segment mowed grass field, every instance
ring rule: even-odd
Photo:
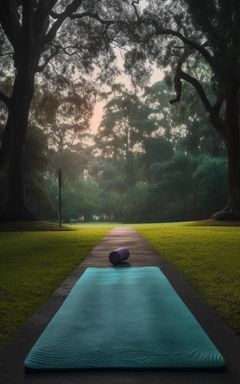
[[[21,232],[0,232],[0,345],[5,344],[25,322],[61,283],[80,263],[89,253],[94,246],[109,232],[114,225],[84,225],[67,228],[72,230],[57,232],[55,226],[49,231],[44,231],[44,224],[40,223],[40,232],[29,231]]]
[[[216,226],[211,222],[201,223],[203,222],[196,223],[181,223],[134,225],[133,227],[168,261],[185,277],[201,296],[204,299],[228,322],[237,333],[240,333],[240,226],[225,226],[221,222]]]
[[[49,231],[44,231],[45,223],[35,228],[41,231],[30,231],[36,227],[24,227],[25,231],[17,232],[18,228],[10,228],[11,232],[0,232],[0,345],[4,345],[24,323],[51,294],[81,261],[88,255],[90,251],[113,227],[122,224],[85,224],[67,227],[68,231],[55,231],[57,226],[47,227]],[[148,240],[163,257],[175,266],[206,301],[217,310],[238,333],[240,330],[240,226],[208,226],[196,223],[148,224],[127,225],[134,228]]]

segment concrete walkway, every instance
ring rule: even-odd
[[[202,301],[189,285],[140,235],[130,228],[124,227],[116,227],[94,248],[88,258],[71,274],[38,311],[15,338],[13,343],[1,351],[0,362],[0,384],[72,384],[76,383],[89,384],[190,384],[225,384],[240,383],[240,339],[214,312],[211,308]],[[87,267],[93,266],[100,267],[111,267],[108,261],[108,255],[111,250],[121,246],[126,246],[131,251],[129,262],[120,267],[135,266],[159,266],[180,296],[185,302],[223,355],[227,363],[227,368],[222,371],[206,371],[194,370],[188,371],[148,370],[143,371],[131,370],[112,370],[45,372],[39,373],[25,371],[23,364],[25,357],[40,334],[68,294],[72,287]]]

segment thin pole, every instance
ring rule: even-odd
[[[63,169],[59,168],[58,173],[58,178],[59,194],[59,202],[58,200],[59,204],[59,226],[62,227],[62,170]]]

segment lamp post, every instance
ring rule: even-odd
[[[58,203],[59,213],[59,226],[62,227],[62,170],[63,169],[59,168],[58,173],[58,179],[59,195]]]

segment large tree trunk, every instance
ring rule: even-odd
[[[5,212],[2,216],[2,220],[32,220],[33,216],[27,208],[25,200],[24,173],[24,149],[27,129],[29,112],[34,90],[34,71],[26,65],[22,65],[22,67],[18,68],[13,89],[9,111],[8,122],[7,122],[10,133],[10,141],[8,161],[8,199]]]
[[[234,83],[230,83],[227,90],[226,109],[226,121],[227,125],[225,141],[227,151],[228,161],[228,201],[226,207],[221,211],[213,215],[214,218],[222,220],[236,219],[239,220],[240,218],[240,89],[237,79]]]

